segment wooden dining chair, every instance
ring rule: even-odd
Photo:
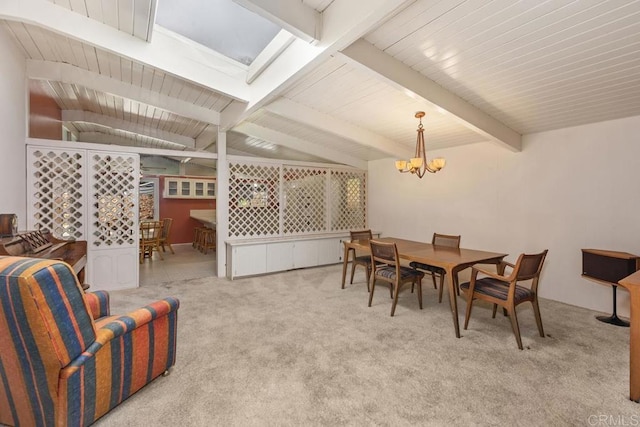
[[[155,250],[157,252],[162,260],[164,259],[162,253],[160,245],[160,238],[163,226],[161,221],[145,221],[140,224],[140,249],[139,247],[140,263],[142,264],[146,255],[148,255],[151,260]]]
[[[529,300],[532,304],[537,326],[540,336],[544,337],[538,301],[538,288],[540,275],[548,250],[536,254],[521,254],[514,265],[504,261],[499,264],[497,273],[490,272],[473,266],[470,281],[459,285],[466,294],[467,306],[464,327],[466,331],[468,324],[474,299],[484,300],[493,304],[493,310],[492,317],[495,318],[497,306],[501,306],[510,319],[512,328],[516,338],[518,349],[523,349],[516,313],[516,306]],[[518,282],[531,280],[530,287],[518,285]],[[507,266],[511,269],[511,274],[507,276],[504,273]],[[487,277],[478,279],[479,273]]]
[[[369,285],[370,276],[371,272],[371,259],[370,255],[356,256],[356,252],[354,248],[349,248],[348,252],[351,256],[352,264],[350,280],[350,284],[352,285],[356,266],[360,265],[364,267],[366,272],[367,288],[368,292],[370,290]],[[372,240],[372,233],[370,229],[359,231],[350,231],[350,235],[351,241],[362,240]]]
[[[434,289],[438,289],[436,282],[436,276],[439,276],[440,280],[439,293],[439,303],[442,302],[444,283],[446,272],[443,268],[413,261],[415,262],[410,262],[410,267],[430,273],[433,283]],[[449,235],[434,233],[432,237],[432,245],[437,246],[455,248],[460,248],[461,235]],[[413,291],[413,285],[412,287],[412,293]]]
[[[172,254],[175,254],[171,244],[170,235],[173,219],[171,218],[164,218],[162,221],[162,229],[159,242],[162,252],[165,252],[165,246],[168,247]]]
[[[422,309],[422,280],[424,273],[418,270],[400,265],[397,247],[395,243],[389,243],[378,241],[372,239],[369,241],[371,253],[371,264],[373,268],[371,275],[371,282],[368,307],[371,307],[376,281],[381,280],[388,283],[393,301],[390,315],[394,316],[400,290],[402,286],[407,283],[417,284],[418,289],[417,293],[420,309]]]

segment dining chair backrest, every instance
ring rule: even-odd
[[[397,265],[398,254],[397,247],[395,243],[382,242],[371,239],[369,241],[371,253],[372,260],[374,264],[379,263],[383,263],[389,265]]]
[[[368,240],[372,239],[372,233],[370,229],[366,230],[356,231],[350,231],[350,233],[351,241],[362,240]]]
[[[459,248],[460,244],[461,236],[459,235],[449,235],[434,233],[432,239],[432,245],[437,246],[444,246],[448,247]]]
[[[162,221],[163,226],[162,227],[161,239],[167,239],[169,236],[173,219],[171,218],[164,218]]]
[[[141,223],[140,224],[140,236],[141,240],[146,241],[154,241],[159,239],[163,226],[160,221],[146,221]]]
[[[519,281],[534,279],[538,278],[542,269],[545,258],[548,250],[542,252],[537,254],[521,254],[515,264],[514,271],[516,275],[516,280]]]

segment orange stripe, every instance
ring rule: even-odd
[[[83,426],[84,424],[84,417],[85,395],[85,386],[84,382],[85,380],[84,367],[84,363],[80,368],[80,374],[79,372],[80,378],[80,421],[79,425]]]
[[[152,375],[154,378],[164,372],[167,365],[168,350],[168,343],[169,325],[168,316],[163,316],[154,321],[154,353],[153,370]]]
[[[68,390],[68,382],[66,379],[60,381],[58,398],[56,401],[56,426],[65,426],[69,423],[67,421],[68,415],[68,406],[67,402]],[[67,374],[67,379],[69,376]]]
[[[111,342],[107,342],[96,354],[95,357],[96,387],[95,385],[96,395],[94,419],[97,419],[109,411],[110,397],[110,392],[112,389],[112,373]]]
[[[134,359],[133,357],[132,378],[130,392],[131,393],[140,389],[146,384],[146,380],[148,368],[148,364],[150,356],[149,351],[149,333],[148,324],[140,328],[135,329],[132,335],[132,344]]]

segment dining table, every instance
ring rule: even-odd
[[[491,252],[472,249],[445,247],[422,242],[414,241],[393,237],[385,237],[373,240],[396,244],[400,259],[411,262],[415,261],[444,269],[446,273],[446,281],[449,294],[450,307],[452,315],[456,337],[460,338],[457,301],[458,277],[459,272],[476,264],[499,264],[508,254]],[[348,262],[349,249],[370,253],[369,239],[363,240],[344,241],[344,249],[342,279],[342,289],[344,287]]]

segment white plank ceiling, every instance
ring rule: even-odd
[[[392,157],[407,157],[413,151],[417,124],[414,113],[420,110],[428,113],[424,120],[427,150],[442,149],[485,141],[503,142],[505,146],[518,151],[520,135],[640,114],[640,0],[521,0],[395,0],[387,2],[372,0],[301,0],[309,11],[322,16],[323,29],[318,44],[296,41],[288,47],[272,50],[272,56],[261,62],[266,70],[253,83],[239,82],[237,95],[214,85],[200,85],[200,74],[174,74],[127,49],[87,42],[81,30],[69,30],[38,16],[12,16],[0,6],[3,26],[24,53],[29,76],[61,107],[66,125],[80,140],[167,149],[214,151],[218,125],[229,131],[227,139],[230,154],[319,162],[341,162],[360,167],[370,160]],[[27,0],[94,25],[108,25],[112,31],[153,45],[153,21],[158,0]],[[392,10],[381,18],[374,13],[354,31],[341,33],[322,56],[311,55],[324,47],[343,18],[340,13],[356,3],[364,11],[386,7]],[[176,39],[174,45],[182,56],[190,55],[196,65],[202,48],[187,40]],[[300,0],[280,0],[284,4]]]

